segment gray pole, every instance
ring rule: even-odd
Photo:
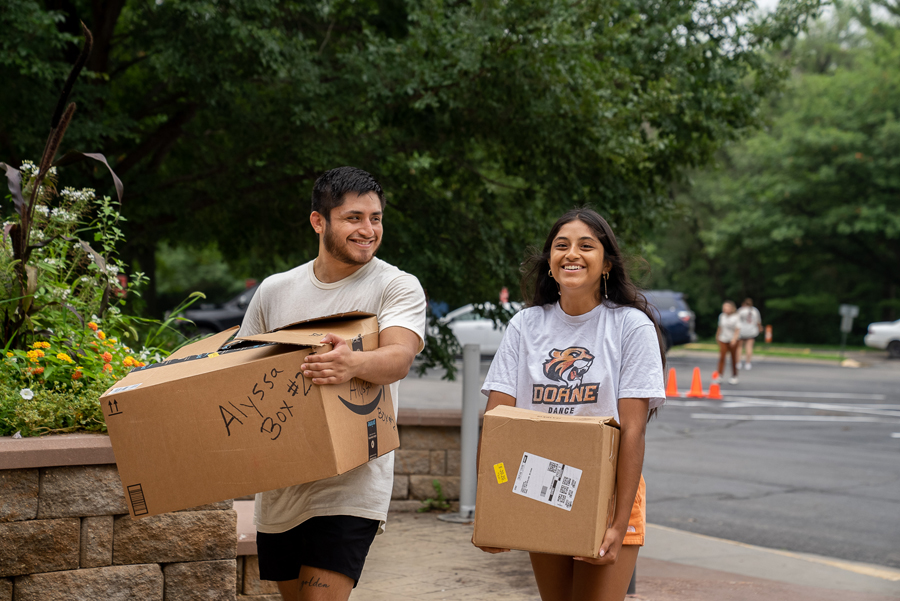
[[[471,523],[474,518],[477,476],[476,465],[479,430],[480,388],[480,346],[476,344],[466,344],[463,349],[462,393],[461,444],[460,471],[460,497],[458,514],[446,514],[438,516],[443,521]]]
[[[461,431],[460,515],[473,517],[476,501],[476,484],[477,480],[476,461],[478,443],[480,387],[480,346],[475,344],[466,344],[463,351],[463,395]]]

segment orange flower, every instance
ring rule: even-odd
[[[112,367],[110,363],[105,363],[103,367],[103,371],[107,371],[112,372]]]
[[[98,324],[97,324],[93,322],[89,322],[87,325],[90,329],[96,332],[99,328]]]
[[[72,379],[75,380],[80,379],[83,375],[83,374],[80,370],[73,372]]]
[[[112,361],[112,354],[108,352],[104,352],[106,353],[103,353],[102,357],[105,363],[108,364]]]
[[[102,331],[97,331],[96,334],[99,339],[104,340],[106,339],[106,334]]]
[[[143,367],[147,364],[144,362],[138,362],[140,361],[136,362],[136,366],[139,367]]]
[[[33,375],[39,375],[43,374],[45,368],[41,367],[36,367],[38,368],[29,368],[28,372]]]

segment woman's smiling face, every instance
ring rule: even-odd
[[[563,288],[572,292],[581,291],[590,291],[595,294],[599,291],[600,280],[605,272],[609,270],[609,263],[605,260],[604,247],[589,226],[579,220],[574,220],[562,226],[552,244],[549,263],[553,277],[560,285],[561,293]]]

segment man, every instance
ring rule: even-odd
[[[346,341],[330,333],[323,338],[334,350],[304,358],[303,373],[317,385],[339,384],[356,377],[377,384],[389,384],[396,413],[398,405],[398,382],[407,375],[414,358],[423,348],[426,300],[418,279],[374,257],[382,239],[384,200],[382,188],[369,173],[356,168],[342,167],[325,172],[314,184],[310,222],[319,237],[318,255],[313,261],[266,279],[253,297],[238,335],[257,334],[298,321],[355,310],[376,314],[379,322],[379,349],[353,352]],[[393,482],[393,452],[343,475],[256,495],[255,514],[261,579],[277,581],[285,601],[347,600],[358,580],[371,542],[386,520]]]

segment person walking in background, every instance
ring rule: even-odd
[[[646,519],[645,484],[641,475],[645,445],[644,440],[648,417],[665,402],[664,377],[665,351],[661,333],[646,300],[631,281],[610,225],[592,209],[575,209],[562,216],[551,229],[542,251],[527,260],[522,292],[530,306],[513,316],[481,390],[488,395],[487,411],[504,404],[547,413],[615,417],[622,428],[616,474],[617,501],[612,522],[607,529],[596,559],[539,553],[529,554],[542,601],[624,600],[644,536]],[[556,388],[596,385],[597,396],[575,395],[549,405],[534,401],[536,389]],[[491,554],[507,549],[480,547]]]
[[[753,304],[753,300],[748,297],[743,302],[737,313],[740,322],[739,343],[737,354],[739,369],[743,369],[748,370],[752,369],[752,358],[755,338],[759,335],[762,327],[761,316],[758,310]],[[744,358],[742,361],[742,352]]]
[[[737,359],[739,346],[740,322],[734,301],[726,300],[723,304],[721,313],[719,317],[716,337],[719,347],[718,373],[723,377],[727,353],[731,355],[732,367],[732,376],[728,382],[733,385],[738,383],[738,368]]]

